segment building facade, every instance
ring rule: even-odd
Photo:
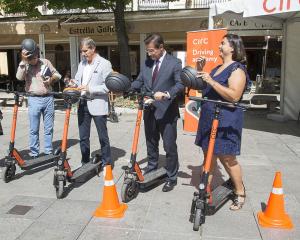
[[[84,10],[77,9],[53,11],[44,6],[40,10],[42,17],[36,21],[29,20],[23,14],[11,15],[4,15],[0,20],[1,29],[0,36],[0,74],[7,75],[11,83],[11,88],[15,87],[15,74],[20,58],[20,44],[24,38],[33,38],[38,42],[41,50],[41,55],[49,59],[63,75],[69,70],[74,77],[80,59],[79,46],[80,39],[84,37],[91,37],[95,40],[100,54],[111,61],[114,69],[119,71],[119,56],[113,16],[111,12],[92,9]],[[134,0],[127,8],[125,16],[130,48],[131,72],[133,77],[137,76],[141,64],[146,56],[143,41],[147,34],[151,32],[160,32],[164,37],[168,52],[173,53],[186,50],[186,32],[191,31],[204,30],[208,28],[209,3],[214,2],[219,2],[227,0],[181,0],[174,2],[162,2],[158,0]],[[243,37],[247,50],[250,75],[253,80],[264,71],[262,67],[268,57],[275,61],[274,66],[280,67],[280,37],[282,33],[282,25],[264,20],[250,21],[242,19],[237,16],[232,16],[225,18],[220,18],[216,23],[218,27],[227,28],[231,32],[237,33]],[[267,70],[276,75],[278,70]],[[62,85],[57,85],[58,90],[62,90]],[[269,48],[266,55],[266,48]]]

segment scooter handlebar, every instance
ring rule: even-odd
[[[127,98],[131,96],[146,97],[148,97],[154,99],[154,92],[150,92],[139,90],[131,90],[131,91],[124,93],[123,96],[125,98]]]
[[[219,100],[213,100],[211,99],[198,97],[190,96],[189,99],[194,101],[203,102],[209,102],[217,104],[222,106],[233,107],[237,108],[246,109],[250,108],[250,106],[249,104],[237,103],[227,102]]]
[[[11,93],[15,95],[22,96],[40,96],[40,95],[30,92],[28,92],[14,91],[8,90],[0,89],[0,92]],[[62,99],[63,93],[61,92],[47,92],[47,95],[53,95],[51,96],[61,97]]]

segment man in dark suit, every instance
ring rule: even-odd
[[[162,191],[167,192],[172,190],[177,183],[177,175],[179,166],[176,140],[177,136],[177,121],[179,117],[179,112],[177,100],[177,96],[185,89],[180,79],[180,73],[182,69],[182,65],[180,60],[168,54],[164,48],[164,42],[162,36],[156,33],[149,34],[144,41],[148,57],[143,66],[141,66],[141,71],[138,77],[132,84],[132,89],[138,90],[142,88],[148,92],[154,92],[154,100],[150,99],[146,100],[146,102],[151,104],[151,107],[146,108],[144,111],[144,121],[148,161],[148,165],[144,173],[147,173],[158,168],[159,148],[159,140],[161,135],[163,142],[163,146],[166,153],[166,157],[167,163],[166,168],[168,177]]]

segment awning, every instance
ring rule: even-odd
[[[1,30],[0,35],[15,34],[25,35],[30,34],[51,33],[56,33],[59,31],[58,26],[58,20],[38,20],[34,21],[14,21],[0,22],[0,26]]]
[[[262,16],[269,15],[281,18],[287,18],[294,15],[296,11],[300,11],[300,0],[253,0],[249,1],[241,0],[232,0],[228,2],[211,4],[210,7],[210,15],[211,17],[219,15],[229,11],[237,13],[242,13],[243,17],[247,17]]]

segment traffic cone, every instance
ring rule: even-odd
[[[105,178],[104,183],[103,198],[102,202],[98,207],[94,213],[94,216],[97,217],[118,218],[119,218],[123,217],[124,213],[127,208],[127,205],[123,203],[120,204],[119,201],[115,185],[113,180],[113,176],[112,172],[111,165],[106,165],[105,169],[104,170]]]
[[[285,213],[284,206],[284,200],[282,184],[281,178],[281,174],[280,172],[276,172],[275,179],[274,179],[272,191],[269,198],[267,207],[266,208],[264,212],[260,212],[257,214],[259,223],[262,227],[268,227],[281,228],[292,229],[293,225],[291,220],[289,216]]]

